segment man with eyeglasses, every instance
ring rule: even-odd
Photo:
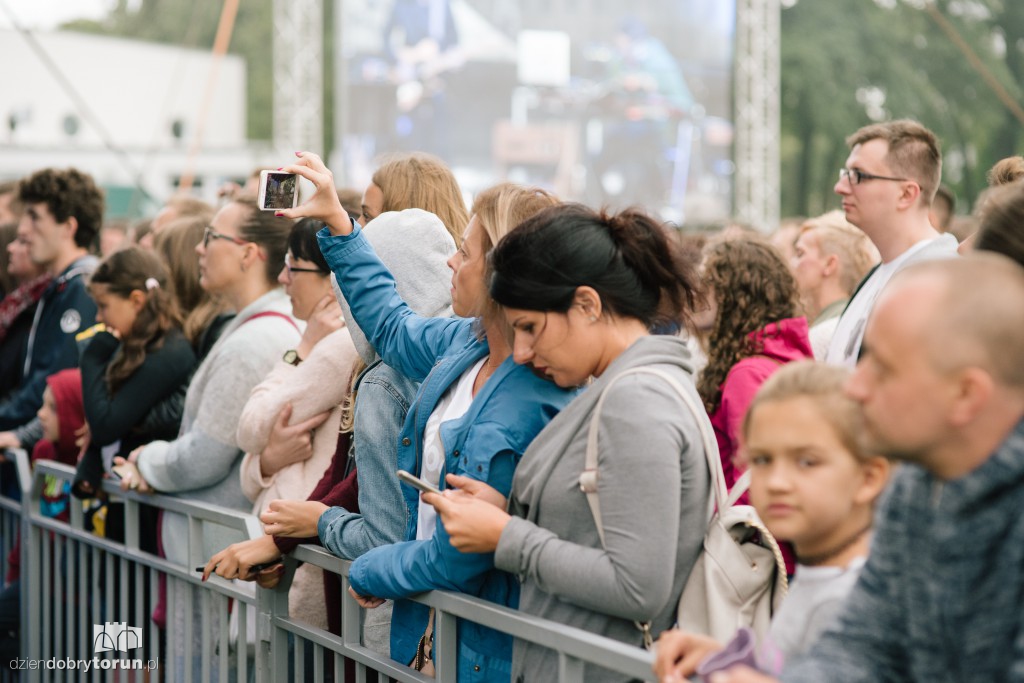
[[[941,179],[941,154],[936,136],[917,121],[897,120],[863,127],[845,140],[852,150],[833,190],[841,196],[846,219],[865,233],[878,249],[882,260],[859,284],[840,318],[825,359],[827,363],[853,368],[857,362],[866,321],[881,291],[896,272],[910,263],[923,260],[956,256],[958,243],[951,234],[940,235],[930,223],[929,211]]]

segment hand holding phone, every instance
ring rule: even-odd
[[[265,170],[260,173],[260,183],[258,191],[258,204],[260,209],[264,211],[278,211],[295,207],[297,203],[299,184],[297,174]]]
[[[443,494],[439,488],[420,478],[415,476],[408,472],[401,469],[397,471],[397,476],[401,481],[410,485],[424,493],[434,493],[439,495]]]

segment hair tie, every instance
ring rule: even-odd
[[[158,280],[155,278],[151,277],[146,279],[145,284],[147,291],[152,291],[150,290],[156,289],[160,287]]]

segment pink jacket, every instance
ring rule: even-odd
[[[745,468],[736,466],[735,457],[739,447],[739,437],[743,419],[750,404],[763,382],[783,364],[794,360],[813,359],[813,352],[810,344],[808,324],[804,317],[784,319],[747,335],[753,339],[762,339],[763,349],[761,354],[742,359],[731,368],[722,386],[722,397],[718,408],[710,417],[715,433],[722,461],[726,482],[730,488]]]

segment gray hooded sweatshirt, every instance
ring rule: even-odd
[[[608,366],[602,376],[568,406],[533,441],[516,470],[509,505],[513,517],[501,535],[495,558],[496,567],[521,576],[520,611],[640,646],[643,638],[634,621],[651,621],[655,637],[672,624],[681,591],[701,547],[709,514],[709,473],[697,423],[670,386],[659,377],[637,374],[616,383],[602,408],[598,460],[599,478],[598,489],[607,548],[603,547],[585,494],[579,490],[579,477],[584,468],[586,436],[595,404],[609,381],[626,369],[643,366],[665,370],[689,391],[698,406],[701,402],[693,385],[689,353],[684,342],[676,337],[650,336],[637,341]],[[558,656],[552,650],[517,640],[514,648],[512,681],[548,681],[558,669]],[[624,676],[589,665],[583,676],[588,683],[624,680]]]

